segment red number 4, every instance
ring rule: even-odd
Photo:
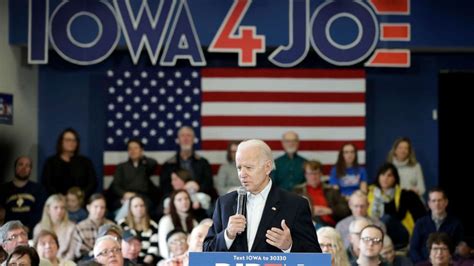
[[[246,13],[252,1],[253,0],[234,0],[234,3],[225,18],[218,32],[214,38],[208,50],[211,52],[238,52],[239,66],[256,66],[256,52],[260,53],[265,52],[265,36],[261,35],[256,35],[256,26],[239,26],[242,19]],[[238,34],[235,34],[237,28],[239,29]]]

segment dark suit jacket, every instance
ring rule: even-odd
[[[321,252],[318,242],[315,229],[312,223],[310,209],[307,200],[295,194],[284,191],[273,184],[267,198],[262,216],[251,252],[282,252],[281,250],[271,245],[266,242],[266,231],[274,227],[281,228],[281,222],[284,218],[286,223],[290,229],[293,242],[291,252]],[[236,207],[237,193],[235,191],[220,197],[217,201],[213,217],[213,223],[204,242],[204,251],[225,251],[248,252],[248,248],[246,232],[238,235],[229,249],[227,249],[224,236],[229,217],[235,214]]]

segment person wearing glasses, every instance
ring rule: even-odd
[[[158,263],[158,266],[180,266],[184,265],[184,259],[183,255],[188,251],[187,235],[184,231],[179,229],[175,229],[168,233],[167,238],[167,244],[170,255],[167,260],[163,260]]]
[[[124,266],[124,260],[121,251],[121,246],[115,237],[109,235],[98,238],[94,246],[94,257],[97,262],[102,265],[113,266]]]
[[[17,220],[13,220],[6,223],[0,228],[0,244],[5,251],[10,255],[17,246],[28,246],[28,238],[27,229],[21,222]]]
[[[317,230],[317,235],[319,243],[323,253],[327,253],[331,254],[331,266],[348,266],[350,265],[348,257],[346,252],[344,246],[341,236],[338,231],[331,227],[325,226]]]
[[[368,225],[361,230],[360,237],[359,246],[360,252],[359,256],[356,261],[353,261],[351,265],[354,266],[373,266],[377,265],[384,266],[389,266],[386,262],[381,259],[380,254],[382,250],[383,246],[384,233],[382,229],[375,225]]]
[[[415,264],[418,266],[444,266],[453,265],[451,260],[454,249],[451,238],[447,233],[443,232],[435,232],[430,234],[427,241],[427,247],[429,251],[429,260],[424,262],[419,263]],[[455,263],[454,265],[459,265]]]

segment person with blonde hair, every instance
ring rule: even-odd
[[[72,241],[75,230],[75,224],[68,219],[68,215],[66,209],[66,198],[61,194],[53,194],[47,198],[43,211],[43,214],[40,222],[35,227],[33,233],[35,239],[43,229],[44,230],[54,232],[58,237],[59,244],[58,257],[61,259],[71,260],[74,258],[74,254],[76,242]]]
[[[350,264],[347,254],[345,250],[343,241],[341,236],[338,231],[331,227],[325,226],[317,230],[317,235],[321,249],[322,249],[323,253],[327,253],[331,254],[331,266],[349,266]]]

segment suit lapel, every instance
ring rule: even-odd
[[[266,231],[271,227],[269,227],[274,218],[280,211],[279,207],[280,199],[278,191],[276,185],[272,183],[272,186],[267,198],[260,222],[258,228],[254,242],[252,247],[251,252],[255,251],[259,245],[266,245]]]

